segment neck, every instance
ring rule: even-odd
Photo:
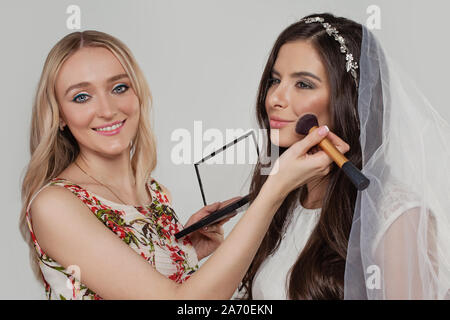
[[[306,185],[307,191],[307,195],[305,199],[302,204],[303,207],[309,209],[314,209],[321,208],[323,200],[325,196],[329,181],[329,178],[318,178],[313,180]]]
[[[97,154],[80,150],[80,153],[76,160],[76,163],[91,176],[102,183],[113,187],[119,190],[130,191],[135,190],[135,181],[129,154],[129,148],[125,151],[119,155],[112,157],[107,157]]]

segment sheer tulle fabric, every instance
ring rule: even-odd
[[[450,299],[450,126],[433,108],[420,92],[383,52],[378,42],[370,31],[363,27],[363,38],[361,55],[358,111],[361,125],[361,134],[360,138],[363,155],[363,172],[371,181],[369,188],[358,194],[348,248],[345,276],[345,299]]]

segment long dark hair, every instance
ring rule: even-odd
[[[334,164],[327,177],[328,184],[325,196],[322,200],[320,219],[290,272],[288,299],[344,299],[344,273],[348,242],[357,193],[355,188]],[[339,44],[332,36],[328,35],[321,23],[306,23],[300,21],[291,25],[280,34],[273,47],[262,75],[257,96],[256,113],[259,126],[267,132],[267,141],[270,141],[270,127],[265,102],[272,70],[279,51],[283,44],[299,40],[307,40],[311,42],[319,54],[325,67],[330,85],[330,108],[333,132],[350,145],[350,150],[345,156],[361,170],[362,158],[360,140],[359,122],[357,110],[358,91],[351,74],[345,70],[346,63],[345,54],[341,53]],[[306,186],[302,186],[288,195],[276,213],[258,251],[243,280],[241,288],[245,290],[244,298],[252,299],[252,286],[255,275],[264,260],[278,248],[284,231],[290,220],[297,201],[305,201],[308,192]],[[362,33],[362,26],[356,22],[329,14],[312,14],[307,17],[319,16],[338,30],[345,39],[348,51],[353,54],[354,61],[359,61],[361,49]],[[262,164],[258,162],[255,168],[250,189],[251,201],[255,199],[268,175],[261,175]],[[271,143],[268,143],[266,153],[270,155]],[[284,152],[287,148],[280,148],[280,153]]]

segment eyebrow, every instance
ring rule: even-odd
[[[68,87],[65,93],[66,96],[71,90],[78,88],[83,88],[87,87],[92,84],[89,82],[82,82],[75,84]],[[118,80],[124,78],[129,78],[128,75],[129,74],[124,73],[123,74],[119,74],[111,77],[108,79],[107,78],[107,83],[110,83]]]
[[[300,72],[295,72],[290,74],[291,77],[296,78],[303,76],[310,77],[315,79],[319,81],[319,82],[323,82],[322,81],[319,77],[314,74],[310,72],[304,71],[298,71]],[[279,72],[275,71],[277,70],[272,70],[272,74],[274,74],[278,76],[280,76]]]

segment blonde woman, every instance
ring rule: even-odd
[[[308,150],[326,136],[344,153],[349,146],[323,127],[292,146],[277,162],[278,170],[269,177],[256,198],[224,242],[220,224],[177,241],[173,234],[183,228],[172,209],[169,191],[150,176],[157,162],[155,143],[149,123],[150,91],[141,71],[129,49],[119,40],[107,34],[95,31],[70,33],[58,42],[49,53],[41,75],[33,109],[30,143],[31,158],[22,185],[23,208],[21,215],[21,230],[31,247],[34,269],[43,281],[48,299],[227,299],[232,296],[243,277],[275,213],[288,193],[312,177],[328,172],[331,160],[325,153],[306,154]],[[218,208],[220,203],[200,210],[189,219],[189,224]],[[215,250],[215,254],[198,269],[197,261]]]

